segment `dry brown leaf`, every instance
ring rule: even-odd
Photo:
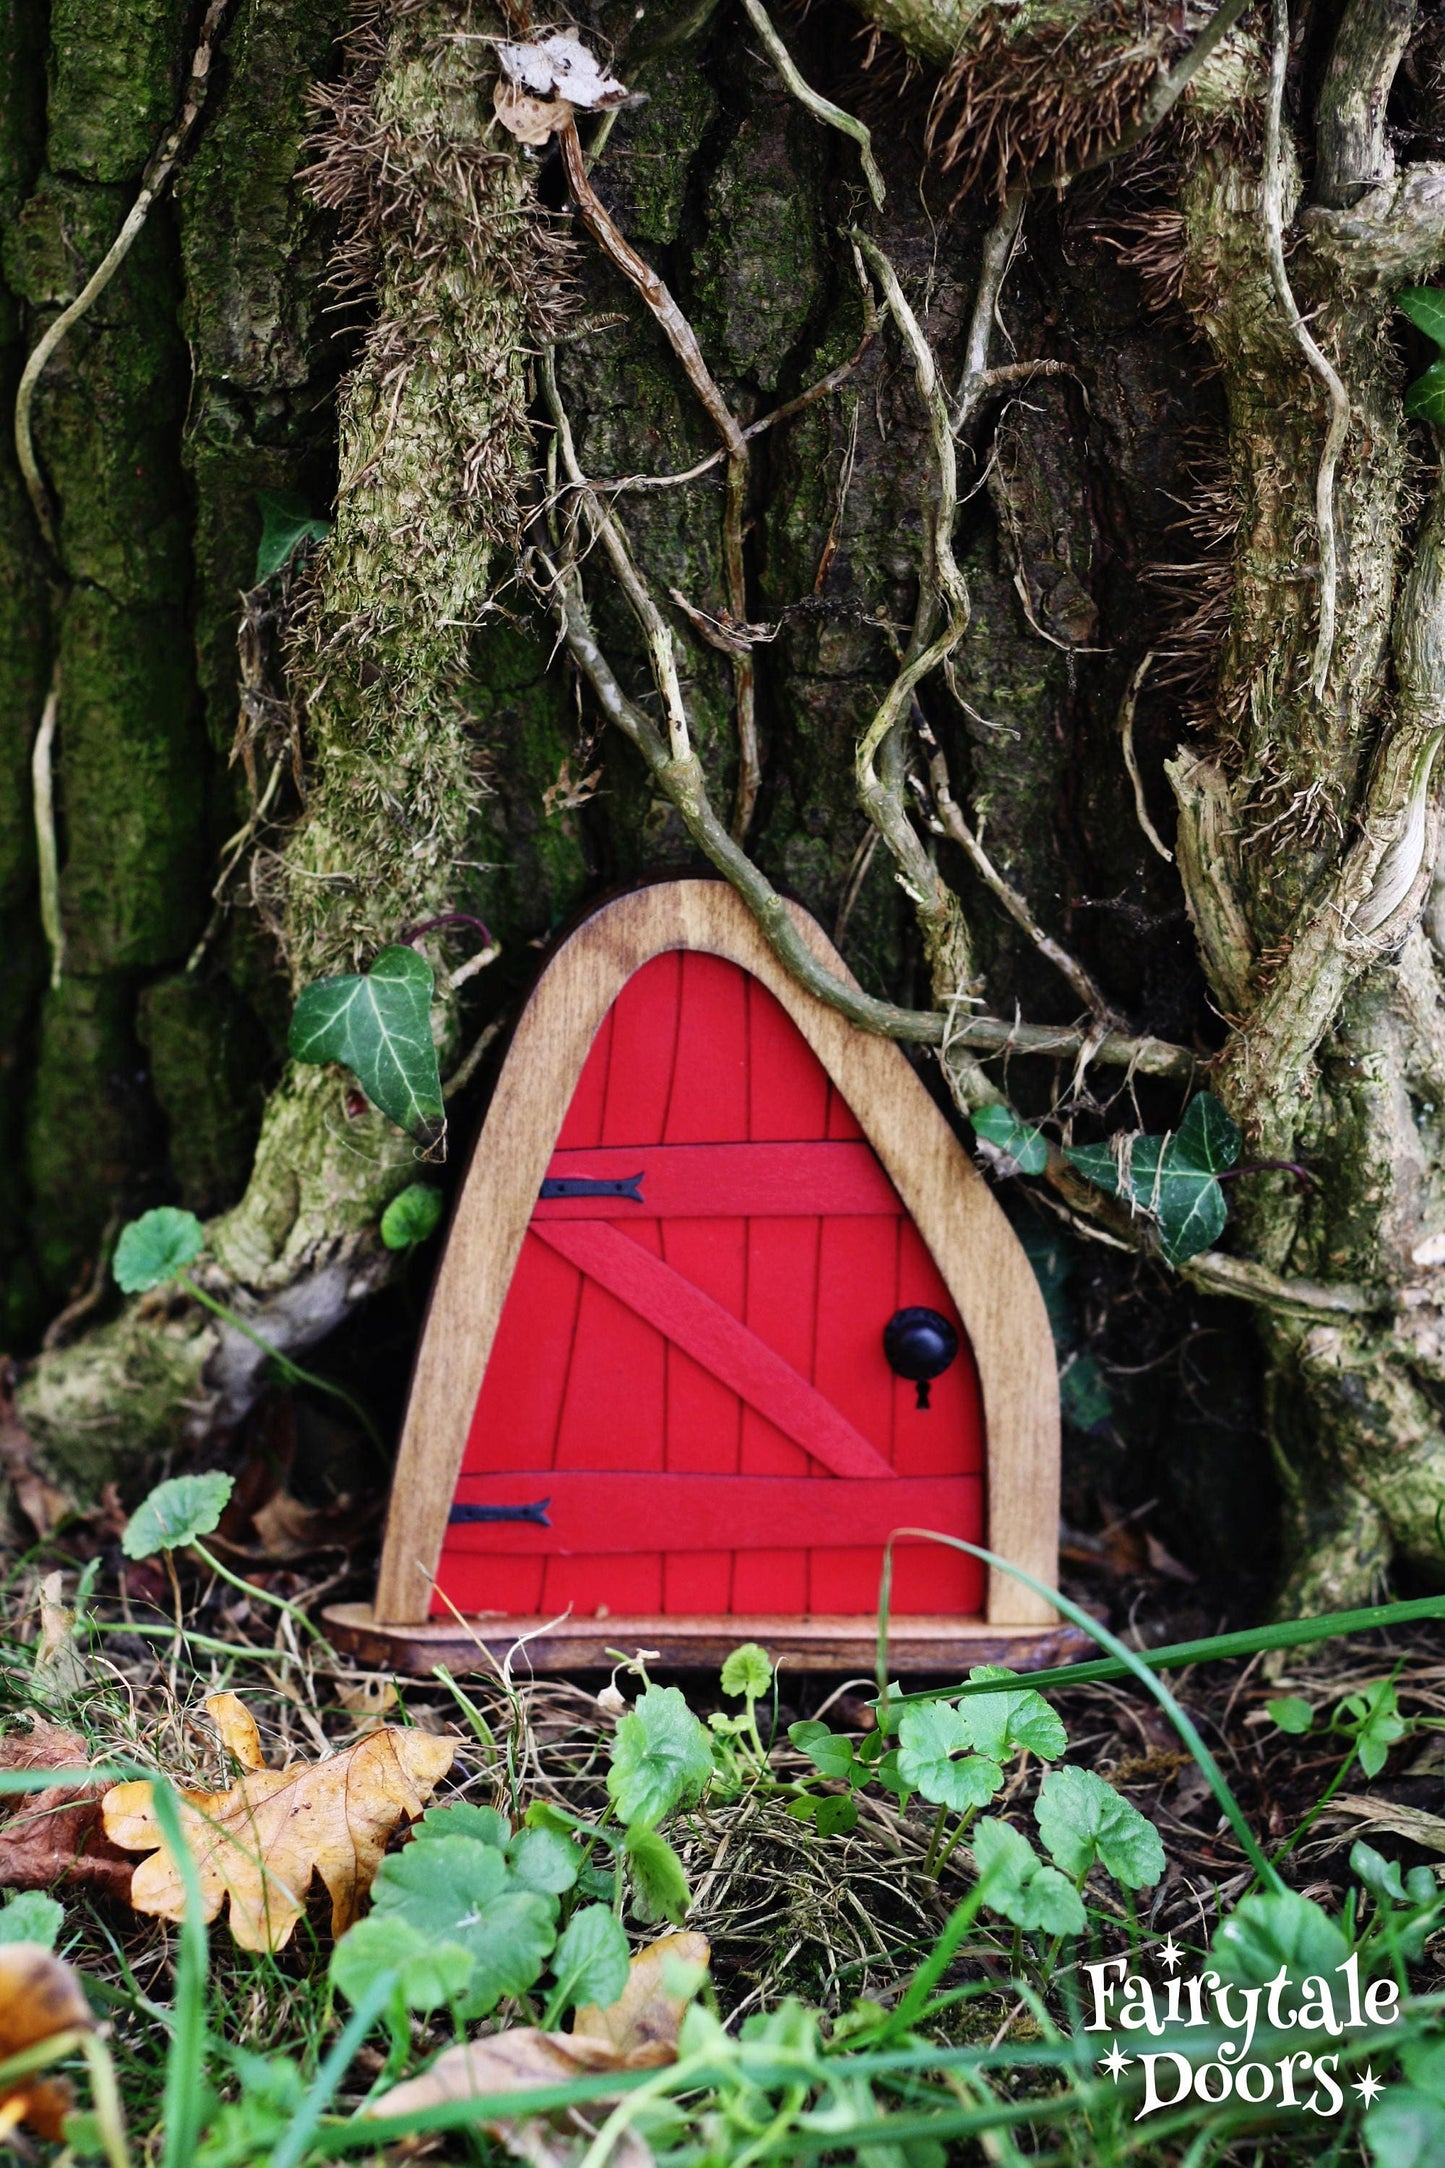
[[[106,1896],[128,1898],[134,1863],[107,1841],[101,1827],[101,1786],[71,1783],[16,1797],[13,1808],[0,1823],[0,1887],[47,1890],[59,1881],[85,1885]],[[35,1716],[29,1733],[12,1732],[0,1737],[0,1769],[27,1770],[85,1766],[89,1760],[88,1742],[74,1733]]]
[[[32,1680],[42,1699],[65,1701],[78,1692],[88,1682],[88,1668],[73,1639],[77,1613],[63,1602],[63,1573],[58,1570],[42,1578],[38,1593],[40,1632],[33,1659]]]
[[[613,2006],[581,2006],[574,2015],[574,2041],[584,2036],[604,2044],[629,2068],[663,2063],[675,2058],[679,2031],[690,1997],[673,1993],[669,1985],[679,1967],[706,1971],[710,1961],[710,1946],[706,1937],[696,1932],[682,1932],[663,1937],[632,1958],[625,1992]]]
[[[494,87],[493,100],[496,116],[503,127],[524,144],[538,146],[544,144],[572,118],[574,108],[568,101],[540,99],[499,77]]]
[[[416,1730],[383,1727],[322,1762],[264,1768],[256,1725],[234,1695],[217,1695],[205,1704],[233,1756],[246,1773],[226,1792],[181,1791],[181,1825],[200,1878],[206,1918],[214,1920],[229,1897],[229,1926],[238,1947],[276,1950],[287,1942],[304,1910],[313,1875],[319,1874],[332,1900],[332,1932],[339,1937],[353,1921],[399,1823],[419,1816],[436,1784],[451,1766],[456,1742]],[[179,1920],[185,1909],[184,1885],[156,1818],[149,1781],[117,1785],[101,1802],[107,1834],[126,1849],[151,1853],[136,1869],[129,1898],[136,1911]]]
[[[9,1357],[0,1357],[0,1472],[11,1485],[18,1504],[41,1538],[50,1535],[63,1517],[73,1509],[71,1500],[42,1476],[34,1463],[32,1442],[17,1413],[14,1394],[15,1366]]]
[[[1319,1816],[1324,1821],[1354,1819],[1367,1827],[1404,1837],[1425,1849],[1445,1855],[1445,1819],[1424,1810],[1362,1795],[1340,1795]]]
[[[631,1959],[627,1988],[614,2005],[578,2008],[570,2035],[519,2027],[446,2050],[428,2071],[380,2096],[364,2112],[373,2116],[400,2116],[443,2103],[564,2083],[590,2073],[648,2068],[675,2061],[680,2027],[689,1997],[670,1991],[676,1966],[706,1970],[711,1949],[704,1935],[688,1932],[663,1937]],[[588,2117],[608,2111],[616,2096],[604,2096],[586,2108],[521,2118],[497,2118],[483,2126],[514,2154],[538,2168],[573,2168],[596,2132]],[[652,2150],[634,2133],[626,2130],[608,2154],[610,2168],[651,2168]]]
[[[77,1972],[36,1943],[0,1945],[0,2062],[61,2033],[93,2030],[94,2021]],[[72,2106],[71,2088],[64,2082],[36,2077],[28,2078],[0,2096],[0,2139],[23,2120],[42,2137],[56,2142],[63,2138],[63,2119]]]

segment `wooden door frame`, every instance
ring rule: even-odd
[[[633,891],[601,907],[565,940],[543,972],[518,1022],[456,1209],[416,1361],[388,1516],[375,1606],[336,1606],[334,1622],[378,1635],[397,1628],[409,1644],[459,1635],[456,1626],[428,1619],[432,1589],[473,1414],[528,1222],[588,1054],[603,1020],[632,975],[657,955],[679,949],[710,954],[739,965],[766,986],[794,1022],[865,1132],[937,1265],[969,1336],[984,1401],[987,1546],[1048,1584],[1056,1579],[1059,1482],[1059,1414],[1055,1353],[1044,1304],[1028,1258],[978,1171],[896,1043],[862,1031],[802,987],[777,959],[741,898],[723,881],[684,878]],[[894,1636],[931,1646],[953,1635],[964,1646],[1052,1628],[1056,1614],[1030,1590],[995,1568],[989,1573],[984,1619],[897,1620]],[[567,1647],[616,1645],[625,1625],[651,1624],[654,1639],[686,1640],[687,1619],[620,1620],[566,1622]],[[774,1646],[784,1625],[800,1645],[854,1643],[865,1621],[771,1621]],[[848,979],[847,968],[815,920],[790,904],[799,932],[830,971]],[[699,1645],[733,1631],[738,1640],[767,1621],[697,1621]],[[536,1621],[486,1621],[488,1641],[513,1640]]]

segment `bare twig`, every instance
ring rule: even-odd
[[[1009,190],[998,217],[986,238],[957,397],[956,427],[961,429],[969,420],[983,392],[1000,293],[1018,242],[1028,190],[1024,182],[1016,182]]]
[[[812,89],[800,73],[759,0],[743,0],[746,12],[789,91],[814,117],[846,134],[858,144],[861,163],[874,204],[881,211],[885,202],[884,182],[873,155],[870,131],[866,125]]]
[[[876,999],[829,971],[810,950],[784,899],[729,834],[710,803],[701,766],[694,752],[675,762],[652,719],[626,695],[596,641],[576,564],[556,564],[538,547],[533,552],[545,576],[548,599],[569,654],[591,688],[603,714],[641,754],[659,787],[676,807],[699,849],[742,896],[780,960],[808,990],[863,1029],[914,1044],[942,1045],[944,1037],[984,1055],[1010,1052],[1062,1058],[1076,1056],[1092,1035],[1073,1027],[1047,1027],[974,1016],[950,1019],[938,1010],[914,1010]],[[1187,1081],[1196,1073],[1197,1061],[1188,1049],[1157,1040],[1110,1033],[1093,1049],[1096,1061]]]
[[[1332,411],[1316,475],[1315,512],[1320,554],[1319,622],[1311,679],[1315,699],[1323,700],[1335,638],[1339,566],[1334,504],[1335,473],[1349,431],[1350,407],[1344,384],[1302,319],[1289,280],[1283,252],[1283,169],[1281,131],[1282,107],[1289,48],[1289,0],[1273,0],[1273,33],[1261,197],[1265,237],[1272,282],[1289,328],[1309,366],[1326,390]]]
[[[945,753],[919,711],[915,711],[915,725],[928,750],[933,797],[944,832],[962,849],[981,878],[1044,957],[1055,967],[1098,1022],[1111,1026],[1116,1020],[1106,998],[1088,971],[1038,924],[1026,900],[995,867],[953,797]]]
[[[64,932],[59,893],[59,860],[53,785],[53,749],[57,725],[61,667],[56,659],[31,759],[34,820],[36,839],[40,916],[51,959],[50,985],[53,991],[61,985],[64,955]]]
[[[1167,863],[1173,864],[1173,854],[1160,838],[1148,813],[1134,745],[1133,730],[1137,700],[1145,678],[1154,660],[1154,653],[1151,649],[1144,656],[1131,677],[1122,699],[1117,720],[1125,766],[1131,781],[1137,817],[1141,830],[1152,847]]]
[[[164,187],[204,105],[208,91],[213,42],[230,0],[210,0],[193,58],[180,114],[171,132],[154,155],[146,171],[139,194],[110,249],[74,301],[50,325],[26,361],[17,391],[13,418],[17,458],[42,534],[53,552],[57,543],[49,496],[33,449],[32,406],[40,376],[64,338],[109,284],[142,228],[151,208]]]

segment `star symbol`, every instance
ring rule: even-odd
[[[1182,1952],[1175,1943],[1171,1933],[1167,1937],[1160,1951],[1161,1961],[1171,1974],[1181,1962]]]
[[[1382,2083],[1374,2077],[1372,2069],[1367,2066],[1361,2078],[1354,2082],[1353,2088],[1360,2096],[1365,2105],[1369,2105],[1384,2089]]]
[[[1116,2041],[1112,2047],[1110,2055],[1106,2058],[1099,2059],[1099,2066],[1107,2071],[1116,2082],[1123,2072],[1130,2064],[1132,2059],[1123,2055]]]

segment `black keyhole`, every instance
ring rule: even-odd
[[[917,1384],[917,1407],[925,1410],[930,1407],[929,1391],[932,1380],[942,1374],[956,1359],[959,1348],[958,1335],[944,1316],[929,1307],[915,1306],[896,1311],[883,1330],[884,1355],[895,1373]]]

